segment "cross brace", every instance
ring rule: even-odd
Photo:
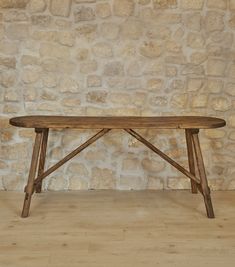
[[[156,147],[135,131],[132,129],[125,128],[124,130],[142,143],[190,179],[192,186],[192,192],[196,193],[198,189],[203,195],[208,217],[210,218],[214,218],[213,208],[210,196],[210,190],[208,186],[205,169],[204,165],[198,137],[199,129],[185,129],[186,135],[187,146],[190,171],[187,170]],[[52,173],[94,142],[111,130],[112,129],[103,129],[89,139],[51,167],[45,171],[44,170],[46,151],[46,147],[49,129],[41,129],[35,128],[36,135],[31,164],[27,186],[25,188],[25,196],[24,205],[22,213],[22,217],[28,217],[29,212],[31,197],[35,190],[40,193],[42,180]],[[195,164],[197,164],[199,179],[195,174]],[[36,176],[37,168],[38,166],[38,173],[36,179],[33,178]],[[194,152],[195,154],[195,160],[194,157]]]

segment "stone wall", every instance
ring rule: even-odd
[[[98,115],[138,115],[143,116],[166,115],[202,115],[223,117],[227,120],[227,128],[201,131],[201,140],[209,181],[213,189],[235,189],[235,168],[234,164],[235,148],[235,65],[234,34],[235,26],[235,0],[49,0],[0,0],[0,126],[1,130],[0,163],[0,188],[6,190],[22,190],[26,182],[32,148],[34,133],[32,129],[17,129],[8,125],[8,119],[13,116],[35,114]],[[104,188],[129,189],[180,189],[189,187],[189,181],[146,148],[122,131],[113,131],[45,180],[44,188],[50,190]],[[57,130],[50,133],[49,148],[47,158],[47,166],[51,165],[96,131]],[[141,133],[157,145],[166,153],[187,166],[184,131],[141,131]]]

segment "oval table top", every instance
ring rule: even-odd
[[[59,116],[35,115],[33,116],[29,116],[15,117],[10,119],[10,124],[18,127],[33,128],[68,128],[91,129],[123,129],[136,128],[134,129],[143,128],[170,129],[202,129],[217,128],[225,126],[226,124],[225,120],[218,118],[213,117],[195,116],[166,116],[148,117],[126,116],[109,116],[105,117],[99,116],[95,117],[85,116]]]

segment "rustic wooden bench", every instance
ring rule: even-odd
[[[18,127],[35,128],[36,135],[35,140],[28,180],[25,190],[25,198],[21,217],[28,217],[30,208],[31,198],[34,192],[40,193],[42,186],[42,180],[72,158],[112,129],[122,129],[141,142],[185,175],[191,180],[191,185],[192,193],[197,193],[198,191],[203,195],[208,218],[214,218],[214,213],[207,179],[200,146],[198,134],[200,129],[216,128],[225,126],[226,122],[222,119],[210,117],[192,116],[152,117],[86,117],[64,116],[26,116],[22,117],[17,117],[10,119],[10,124]],[[102,129],[96,134],[66,156],[57,163],[45,171],[44,171],[47,143],[49,130],[55,128],[67,128],[90,129]],[[185,132],[189,167],[189,171],[168,156],[134,130],[132,129],[142,129],[183,129]],[[196,175],[196,166],[198,170],[198,178]]]

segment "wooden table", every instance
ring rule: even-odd
[[[217,128],[225,126],[226,122],[222,119],[210,117],[192,116],[151,117],[89,117],[67,116],[26,116],[22,117],[17,117],[10,119],[10,124],[18,127],[35,128],[36,134],[28,180],[25,190],[25,198],[21,217],[28,217],[30,208],[31,198],[34,192],[40,193],[42,186],[42,180],[72,158],[112,129],[122,129],[141,142],[166,161],[189,178],[191,182],[192,193],[197,193],[198,191],[203,195],[208,218],[214,218],[214,213],[205,169],[198,136],[200,129]],[[90,129],[103,129],[74,150],[54,165],[45,171],[45,162],[49,129],[55,128],[67,128]],[[189,166],[189,171],[168,156],[134,130],[132,129],[183,129],[185,133]],[[197,167],[199,177],[196,176],[196,167]]]

